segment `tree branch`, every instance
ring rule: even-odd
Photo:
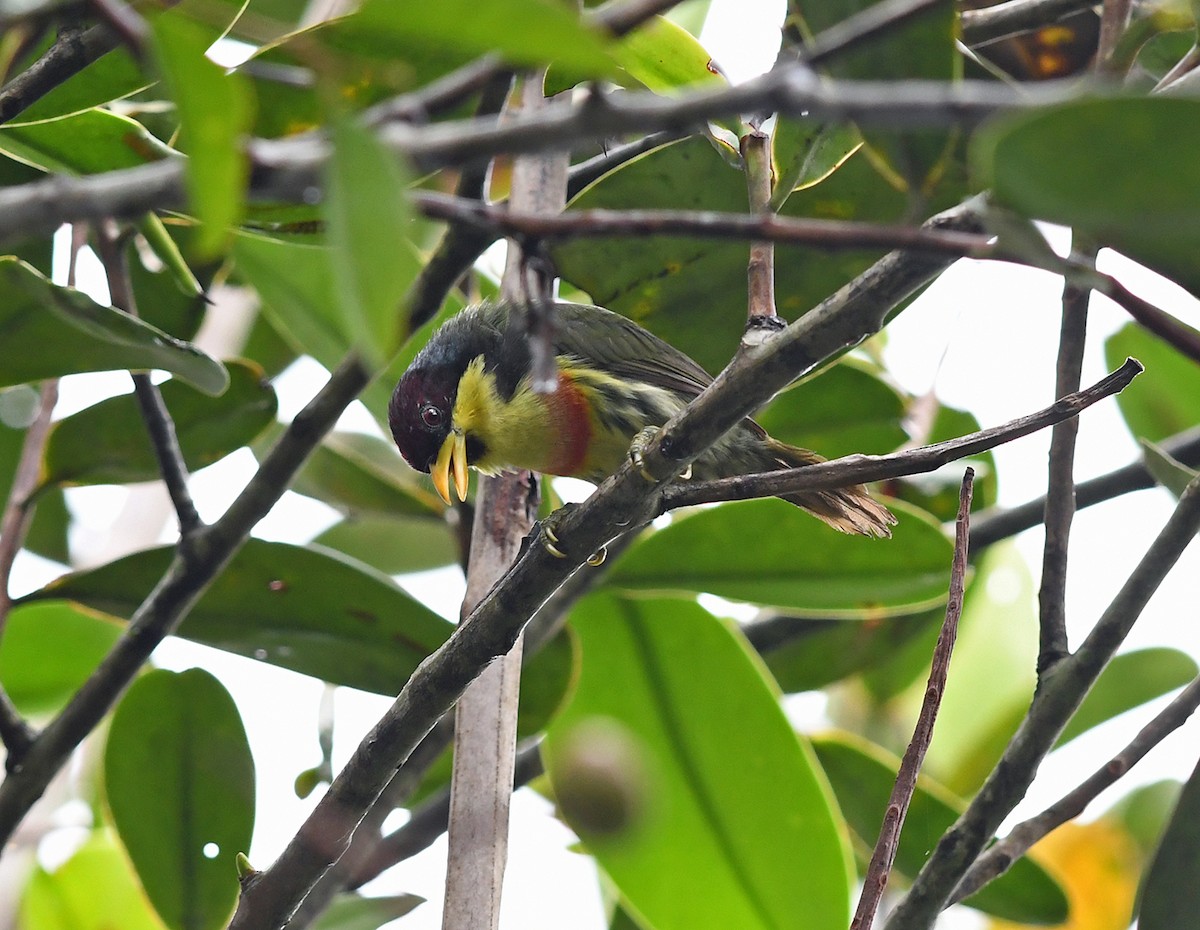
[[[1200,705],[1200,678],[1187,686],[1171,703],[1143,728],[1129,744],[1083,782],[1040,813],[1015,826],[1006,837],[991,847],[975,861],[951,895],[951,903],[956,903],[973,894],[1004,873],[1039,841],[1059,826],[1080,815],[1097,796],[1129,772],[1146,754],[1186,721]]]
[[[99,24],[86,29],[71,27],[62,30],[53,45],[31,66],[0,88],[0,124],[8,122],[65,81],[120,44],[119,39],[107,25]]]
[[[889,930],[925,930],[933,925],[961,878],[973,864],[1005,818],[1028,790],[1038,767],[1104,667],[1133,626],[1147,602],[1200,528],[1200,478],[1188,486],[1169,520],[1078,650],[1049,671],[1037,693],[1025,718],[990,776],[953,827],[945,833],[905,897],[892,913],[886,925]]]
[[[935,647],[929,678],[914,733],[906,748],[886,810],[881,828],[864,880],[863,889],[849,930],[870,930],[892,868],[907,811],[917,785],[918,775],[933,734],[933,729],[944,691],[963,606],[968,549],[968,538],[974,471],[968,466],[963,477],[956,521],[955,544],[945,619]]]
[[[935,444],[885,455],[873,456],[857,454],[805,467],[755,475],[746,475],[701,482],[680,482],[663,489],[660,499],[661,512],[701,503],[758,498],[888,479],[933,471],[948,463],[986,450],[1077,416],[1083,409],[1121,390],[1144,369],[1136,360],[1128,359],[1121,367],[1091,387],[1062,397],[1049,407],[999,426]]]
[[[160,581],[135,612],[121,638],[64,709],[32,742],[19,769],[11,772],[0,786],[0,847],[4,844],[78,744],[99,724],[161,640],[172,632],[215,576],[227,564],[251,530],[280,497],[307,456],[370,379],[360,362],[352,358],[341,366],[307,406],[295,418],[266,457],[254,477],[219,521],[197,532],[189,549],[180,549]]]
[[[961,15],[962,41],[968,46],[977,47],[1015,35],[1040,29],[1081,10],[1094,6],[1094,0],[1009,0],[984,9],[964,10]]]

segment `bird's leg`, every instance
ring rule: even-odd
[[[647,468],[644,456],[659,431],[659,427],[651,426],[642,429],[634,436],[630,446],[629,456],[635,470],[648,482],[657,483],[659,479]],[[687,467],[680,473],[679,477],[685,480],[691,478],[692,468],[690,462]]]
[[[556,558],[564,559],[568,556],[560,547],[560,539],[557,532],[557,527],[563,517],[575,504],[567,503],[544,518],[538,525],[538,530],[540,541],[549,554]],[[588,565],[595,567],[603,564],[607,555],[607,550],[605,546],[601,546],[598,550],[586,559]]]

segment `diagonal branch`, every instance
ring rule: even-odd
[[[894,861],[907,811],[916,788],[919,772],[933,735],[933,729],[945,687],[963,605],[969,538],[970,507],[973,489],[974,470],[968,467],[963,477],[956,521],[955,544],[946,614],[934,651],[930,674],[915,730],[903,756],[877,841],[864,880],[863,889],[849,930],[870,930]]]

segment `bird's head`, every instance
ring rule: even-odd
[[[416,470],[431,474],[435,488],[446,503],[450,504],[449,483],[452,474],[459,499],[465,500],[468,488],[466,436],[461,427],[456,427],[453,418],[461,371],[451,366],[440,365],[431,367],[414,366],[404,374],[393,393],[389,405],[389,425],[396,444],[406,461]]]

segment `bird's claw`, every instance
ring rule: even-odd
[[[635,435],[630,445],[629,456],[635,470],[649,483],[657,483],[658,479],[647,467],[645,460],[645,452],[649,447],[658,432],[658,428],[651,426],[642,429]]]
[[[540,523],[540,538],[543,546],[549,554],[555,558],[562,559],[569,558],[563,550],[559,537],[555,529],[565,511],[574,505],[567,504],[562,508],[552,513]],[[586,559],[587,564],[593,567],[603,564],[607,556],[607,550],[606,546],[602,546]]]
[[[556,558],[561,559],[567,558],[566,554],[558,548],[559,539],[551,527],[547,522],[543,522],[541,529],[541,534],[542,544],[549,554]]]
[[[607,557],[607,546],[602,546],[588,558],[586,561],[589,566],[593,567],[597,567],[603,564]]]

